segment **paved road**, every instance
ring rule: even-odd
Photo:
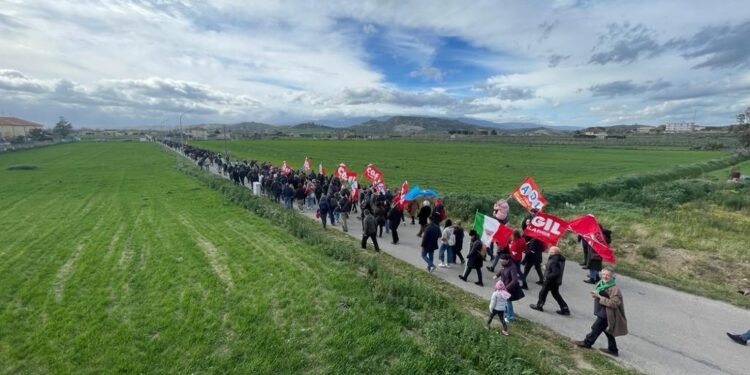
[[[624,276],[616,276],[623,293],[630,334],[617,339],[620,352],[619,361],[648,374],[730,374],[743,375],[750,374],[750,348],[739,345],[729,340],[725,335],[725,331],[743,332],[750,328],[750,311],[720,302],[640,281]],[[588,332],[593,321],[593,303],[589,295],[592,286],[582,282],[587,273],[571,260],[566,268],[561,293],[570,307],[571,315],[566,318],[553,313],[558,307],[552,296],[548,296],[544,312],[538,312],[530,309],[528,304],[535,303],[540,287],[535,284],[536,276],[533,271],[529,276],[530,290],[526,291],[526,298],[514,304],[516,315],[544,325],[569,338],[579,340]],[[419,239],[416,235],[418,226],[407,223],[399,228],[400,241],[399,245],[392,245],[390,235],[384,233],[379,242],[382,251],[416,267],[419,272],[426,272],[426,265],[420,256]],[[492,274],[483,270],[484,287],[475,286],[476,275],[473,271],[468,282],[463,282],[456,276],[464,270],[455,267],[451,269],[437,268],[433,275],[488,300],[492,290]],[[349,235],[361,240],[362,227],[354,215],[349,220]],[[602,335],[594,347],[606,347],[606,338]],[[466,232],[465,255],[468,248],[468,227],[464,225]],[[315,220],[313,212],[302,212],[308,217]],[[342,229],[338,225],[328,228]]]

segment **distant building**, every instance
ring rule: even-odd
[[[185,132],[187,136],[193,139],[199,139],[204,140],[208,139],[208,132],[206,128],[202,126],[196,126],[185,129]]]
[[[697,131],[698,127],[692,122],[689,123],[685,122],[679,123],[669,123],[665,124],[665,133],[674,133],[693,132]]]
[[[38,128],[40,129],[44,127],[39,124],[24,120],[13,117],[0,117],[0,137],[7,139],[11,139],[20,136],[26,137],[32,129]]]
[[[600,138],[605,138],[608,134],[605,128],[601,127],[593,127],[585,129],[584,134],[585,135],[590,136],[594,136]]]
[[[647,134],[656,132],[656,128],[649,126],[643,126],[635,129],[635,132],[639,134]]]

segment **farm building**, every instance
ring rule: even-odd
[[[690,122],[690,123],[683,122],[679,123],[669,123],[665,124],[665,132],[668,133],[693,132],[699,130],[695,123]]]
[[[20,119],[13,117],[0,117],[0,137],[7,139],[14,138],[20,136],[28,136],[28,132],[35,128],[43,129],[43,126],[39,124],[32,122]]]
[[[206,128],[202,126],[195,126],[193,127],[187,128],[185,132],[190,138],[195,139],[199,139],[204,140],[208,139],[208,132]]]

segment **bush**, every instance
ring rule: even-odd
[[[638,250],[638,254],[644,258],[649,259],[655,259],[657,256],[657,252],[655,248],[651,246],[641,246]]]
[[[38,169],[38,166],[37,165],[25,164],[21,164],[17,165],[12,165],[8,167],[7,166],[7,170],[34,170]]]

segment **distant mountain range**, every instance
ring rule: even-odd
[[[226,126],[236,133],[279,133],[300,134],[343,133],[352,133],[362,135],[409,135],[447,133],[467,133],[493,132],[501,134],[556,134],[571,130],[578,130],[582,127],[571,127],[547,126],[535,123],[519,122],[513,122],[497,123],[489,121],[463,117],[454,119],[448,118],[417,116],[384,116],[375,118],[366,118],[362,117],[352,118],[328,119],[315,122],[306,122],[293,125],[281,126],[255,122],[244,122]],[[209,129],[220,129],[225,125],[221,124],[205,124]]]

